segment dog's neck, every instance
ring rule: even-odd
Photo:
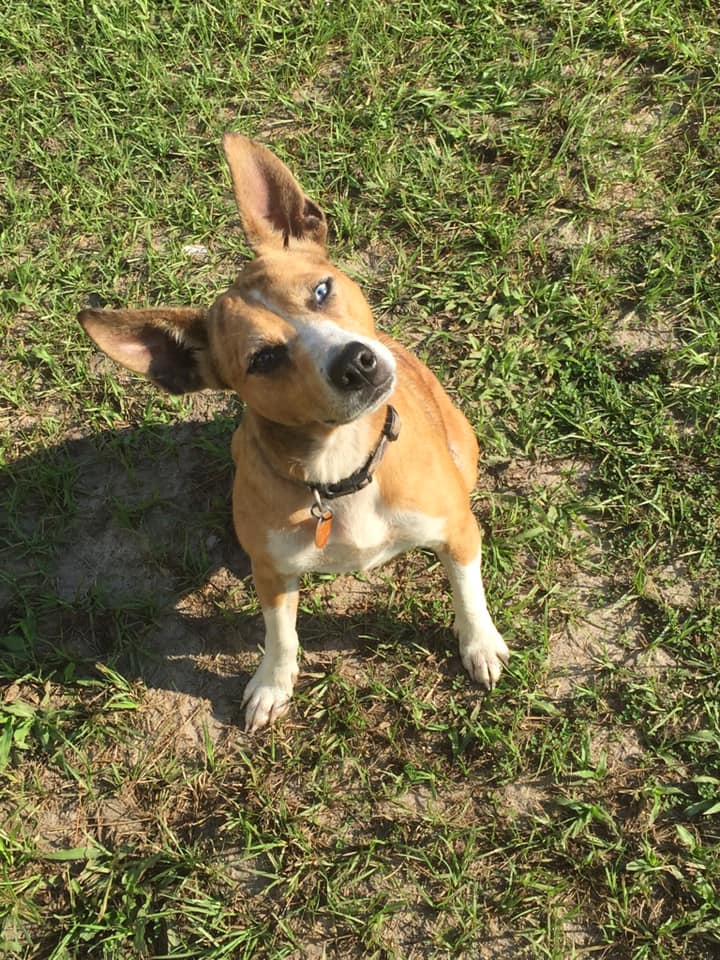
[[[317,424],[298,426],[288,426],[267,420],[252,411],[246,411],[245,417],[261,457],[272,472],[286,480],[303,484],[314,482],[325,484],[336,483],[356,471],[366,462],[382,431],[386,407],[381,408],[350,423],[336,426]]]

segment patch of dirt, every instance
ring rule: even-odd
[[[681,560],[676,560],[654,570],[648,575],[645,586],[648,596],[652,599],[671,606],[687,609],[692,609],[697,605],[699,593],[703,586],[703,580],[693,578],[690,574],[687,564]]]
[[[205,692],[199,683],[196,689],[189,693],[155,688],[149,688],[143,700],[142,724],[148,736],[159,746],[170,747],[175,754],[203,755],[205,747],[205,737],[216,743],[229,735],[227,725],[234,713],[240,721],[240,700],[244,684],[240,680],[235,684],[236,704],[226,695],[225,702],[218,698],[217,689],[219,685],[217,678],[208,674]],[[192,659],[188,658],[187,673],[194,678],[197,672],[193,670]],[[226,705],[226,712],[221,711]]]
[[[623,123],[621,128],[624,133],[639,136],[644,136],[661,125],[665,114],[665,108],[659,104],[653,104],[642,108],[626,119]]]
[[[673,657],[660,647],[651,647],[639,652],[634,662],[634,666],[641,675],[650,678],[657,678],[661,676],[669,670],[677,666],[677,662]]]
[[[397,911],[386,920],[382,928],[381,936],[384,946],[392,951],[391,955],[401,957],[405,960],[427,960],[450,955],[458,960],[532,960],[530,949],[525,941],[512,932],[502,929],[493,916],[488,919],[486,931],[481,934],[473,944],[453,949],[451,954],[449,944],[439,945],[437,918],[433,910],[417,900],[417,892],[407,891],[407,897],[410,903]]]
[[[371,571],[357,575],[341,575],[331,581],[318,581],[312,585],[314,598],[322,604],[323,612],[340,617],[352,611],[371,609],[377,603],[378,591],[384,589],[388,576],[392,576],[394,565],[391,561],[379,570]]]
[[[566,918],[562,923],[562,930],[570,950],[567,960],[574,960],[602,949],[603,940],[598,929],[592,924],[578,917]],[[604,952],[601,956],[608,956]]]
[[[501,929],[495,918],[490,918],[488,925],[488,931],[483,938],[482,942],[478,944],[478,960],[533,960],[533,955],[525,940],[518,937],[515,933]]]
[[[329,945],[327,941],[321,940],[306,939],[302,946],[286,955],[289,960],[334,960],[334,958],[342,956],[342,952],[338,953],[335,948]]]
[[[465,790],[453,783],[451,789],[433,790],[429,786],[419,785],[405,791],[380,804],[378,808],[378,814],[393,822],[404,819],[437,821],[463,827],[474,821],[473,800],[470,787]]]
[[[655,209],[649,201],[645,202],[640,199],[641,190],[634,180],[621,179],[621,176],[628,176],[626,171],[621,172],[610,166],[600,172],[604,175],[597,186],[594,196],[594,208],[601,213],[613,213],[622,215],[623,223],[614,225],[622,235],[631,235],[640,225],[655,222]]]
[[[616,727],[608,728],[600,726],[596,726],[591,729],[590,744],[590,759],[594,766],[599,766],[603,761],[609,773],[617,771],[627,771],[635,768],[640,764],[644,751],[638,732],[632,727]]]
[[[434,943],[434,936],[436,929],[435,917],[432,911],[421,904],[413,904],[412,908],[404,907],[398,910],[383,923],[381,936],[384,946],[391,951],[390,955],[402,956],[404,960],[427,960],[438,955]],[[409,894],[414,900],[418,894],[412,890]]]
[[[338,267],[362,284],[369,284],[389,276],[397,264],[398,256],[397,251],[389,243],[376,240],[372,240],[365,249],[357,251],[352,257],[337,260]]]
[[[582,247],[592,237],[591,228],[586,228],[582,234],[573,220],[562,218],[555,223],[553,233],[555,242],[564,250]]]
[[[101,843],[113,845],[144,837],[149,823],[153,820],[152,816],[140,808],[134,798],[127,792],[121,797],[108,797],[98,802],[88,813],[88,822],[92,825],[93,833]]]
[[[549,777],[531,779],[522,779],[509,783],[502,787],[500,793],[502,797],[503,809],[512,819],[525,819],[534,817],[542,814],[552,802],[553,797],[552,784]]]
[[[552,491],[565,487],[581,492],[586,489],[592,474],[593,464],[578,458],[556,458],[544,460],[531,460],[527,458],[517,457],[499,467],[493,469],[498,490],[512,491],[521,496],[528,496],[537,487]]]
[[[22,772],[26,783],[32,784],[33,806],[25,808],[21,814],[15,807],[7,810],[9,822],[19,836],[27,836],[40,851],[50,852],[57,849],[74,847],[80,844],[86,836],[86,814],[77,788],[68,790],[68,784],[60,771],[35,760],[28,760]]]
[[[629,664],[634,656],[640,624],[640,619],[636,603],[632,601],[620,600],[586,611],[572,620],[563,631],[551,637],[550,648],[549,675],[547,689],[549,695],[556,699],[570,698],[577,687],[594,685],[594,679],[604,661],[609,661],[616,665]]]
[[[570,618],[564,628],[551,635],[547,692],[552,698],[561,700],[572,697],[574,689],[581,686],[593,687],[595,678],[606,663],[632,670],[643,677],[656,677],[676,665],[673,659],[662,647],[652,645],[652,639],[645,636],[641,609],[638,601],[631,598],[614,599],[610,593],[611,581],[603,575],[574,570],[572,580],[566,585]]]
[[[632,354],[651,352],[665,352],[672,348],[674,340],[674,326],[670,318],[656,315],[646,318],[641,317],[635,309],[623,314],[612,333],[613,340],[616,345],[627,353]]]

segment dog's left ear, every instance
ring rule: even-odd
[[[207,388],[226,389],[213,363],[209,346],[206,310],[192,307],[163,307],[137,310],[86,309],[79,313],[77,319],[99,348],[114,360],[130,370],[142,374],[170,393],[179,394]]]
[[[235,196],[244,232],[251,247],[257,252],[262,247],[287,248],[295,241],[310,242],[325,249],[327,226],[323,212],[304,192],[284,163],[265,147],[237,133],[227,133],[222,137],[223,149],[230,168]]]

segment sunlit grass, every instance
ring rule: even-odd
[[[718,714],[718,373],[719,43],[715,5],[699,2],[493,4],[442,2],[140,4],[10,3],[0,20],[0,243],[4,276],[0,288],[0,616],[3,696],[0,702],[0,954],[9,958],[493,958],[708,958],[718,949],[720,722]],[[485,572],[492,611],[514,651],[505,679],[490,697],[469,685],[457,660],[445,583],[431,556],[414,555],[369,578],[325,578],[304,590],[299,623],[306,668],[290,718],[254,739],[240,732],[239,696],[261,640],[256,605],[229,527],[229,438],[239,407],[224,395],[171,400],[100,358],[73,319],[88,304],[210,303],[246,255],[219,146],[226,128],[270,143],[329,215],[333,258],[364,285],[380,324],[429,362],[474,423],[483,449],[476,508],[486,528]]]

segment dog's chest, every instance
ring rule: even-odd
[[[370,569],[411,548],[421,546],[431,547],[441,545],[444,540],[445,520],[440,517],[431,517],[414,511],[394,510],[386,505],[380,496],[376,485],[372,485],[345,498],[334,500],[330,505],[333,512],[332,528],[327,543],[321,549],[315,545],[315,521],[308,515],[308,519],[282,529],[269,531],[268,546],[276,568],[285,575],[300,575],[307,572],[342,573]]]

